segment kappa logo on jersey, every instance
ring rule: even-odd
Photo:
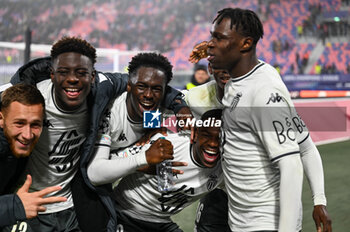
[[[296,138],[296,134],[297,132],[301,134],[305,129],[306,131],[306,126],[302,120],[299,115],[297,115],[290,120],[289,118],[285,118],[285,122],[277,121],[273,121],[273,126],[275,130],[279,143],[282,144],[288,139],[294,141]]]
[[[160,128],[161,124],[161,118],[160,116],[161,114],[157,108],[157,111],[144,111],[143,114],[143,128]]]
[[[182,187],[174,191],[170,191],[162,193],[162,196],[158,199],[161,204],[162,213],[163,212],[172,213],[183,206],[185,204],[189,202],[192,197],[191,195],[194,195],[194,188],[192,187],[188,187],[187,185],[183,185]]]
[[[240,92],[238,93],[237,93],[233,99],[230,109],[231,113],[237,106],[239,101],[242,96],[242,93]]]
[[[127,141],[127,139],[125,133],[121,132],[120,136],[118,137],[118,141]]]
[[[49,127],[53,128],[54,127],[52,123],[51,125],[51,122],[48,120],[44,119],[43,122],[43,127],[45,127],[49,128]]]
[[[62,134],[54,146],[52,150],[48,153],[49,157],[49,164],[55,166],[58,173],[62,172],[67,171],[72,168],[74,164],[78,161],[80,150],[81,144],[85,141],[85,137],[83,134],[79,134],[75,129],[71,131],[67,131]]]
[[[282,101],[283,102],[285,101],[282,96],[281,96],[277,93],[273,94],[275,93],[271,93],[271,96],[266,104],[267,105],[271,103],[269,102],[275,103],[277,102],[278,103]]]
[[[215,188],[215,187],[217,184],[218,180],[218,176],[214,174],[211,174],[209,177],[209,179],[207,183],[207,189],[210,191]]]

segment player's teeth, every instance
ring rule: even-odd
[[[78,89],[74,89],[68,88],[66,90],[70,92],[78,92]]]
[[[152,106],[152,103],[143,103],[143,105],[148,106]]]
[[[218,153],[215,151],[205,150],[206,153],[214,155]]]

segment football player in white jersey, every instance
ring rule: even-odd
[[[111,162],[115,163],[114,168],[106,169],[103,179],[100,176],[97,184],[103,184],[107,182],[113,182],[124,176],[119,183],[114,189],[117,203],[118,224],[118,229],[125,232],[140,231],[182,231],[175,223],[171,221],[170,216],[174,215],[198,199],[204,194],[218,186],[222,181],[223,177],[220,164],[218,163],[220,159],[219,139],[221,123],[220,119],[222,111],[217,109],[208,112],[203,115],[202,121],[211,120],[210,127],[200,127],[196,129],[195,134],[194,143],[190,144],[190,135],[186,135],[169,132],[166,136],[159,134],[152,137],[150,143],[142,147],[136,145],[111,155]],[[154,144],[160,141],[170,141],[173,146],[173,156],[174,160],[187,162],[188,165],[180,168],[184,173],[180,175],[176,175],[175,180],[175,184],[172,190],[165,192],[158,191],[157,178],[155,175],[149,175],[135,170],[146,163],[132,167],[128,173],[121,173],[116,166],[120,159],[127,157],[135,157],[132,159],[145,159],[146,153],[153,149],[154,151]],[[161,147],[157,147],[158,152],[162,153],[164,149]]]
[[[118,161],[109,159],[110,152],[115,152],[131,145],[138,141],[147,130],[143,126],[143,112],[148,111],[158,111],[165,93],[165,87],[172,78],[172,66],[166,57],[160,54],[154,53],[140,53],[132,58],[129,64],[129,80],[126,92],[119,97],[115,99],[107,109],[104,117],[100,123],[100,129],[97,141],[95,147],[95,154],[88,167],[88,176],[91,182],[96,185],[111,183],[110,177],[111,173],[119,172],[125,175],[135,170],[135,168],[150,164],[150,165],[159,163],[166,159],[172,159],[172,153],[171,149],[167,149],[170,145],[165,141],[159,140],[153,145],[165,148],[164,152],[150,152],[145,156],[130,156],[118,159]]]
[[[249,10],[227,8],[220,11],[214,20],[211,32],[212,38],[208,44],[208,60],[215,69],[227,69],[232,79],[227,83],[223,100],[224,110],[223,114],[224,128],[223,161],[222,165],[225,176],[225,183],[229,198],[229,224],[232,231],[268,231],[297,231],[301,229],[301,204],[302,166],[300,158],[300,146],[311,152],[318,152],[307,132],[303,131],[304,125],[296,113],[287,90],[276,70],[269,65],[257,59],[255,51],[257,42],[263,36],[263,30],[261,22],[255,13]],[[314,198],[316,211],[326,211],[320,214],[326,217],[322,222],[325,231],[331,231],[331,224],[325,208],[325,197],[316,195]],[[323,191],[323,175],[321,185]]]
[[[322,163],[318,150],[313,147],[315,146],[309,146],[310,143],[302,143],[299,141],[303,166],[311,189],[314,200],[314,208],[313,217],[316,225],[319,229],[321,223],[325,224],[324,228],[328,228],[328,224],[331,223],[326,208],[325,209],[326,199],[324,190],[323,171]],[[199,232],[220,231],[230,231],[227,222],[227,195],[222,190],[217,189],[204,196],[201,200],[197,209],[196,226],[195,231]],[[225,85],[230,78],[230,76],[226,70],[217,69],[213,69],[209,62],[208,67],[209,72],[213,75],[216,82],[197,87],[192,89],[186,94],[185,99],[192,112],[195,117],[198,117],[204,109],[218,108],[222,108],[221,100],[223,96]],[[195,46],[190,56],[190,62],[197,62],[201,59],[207,57],[207,42],[203,41]],[[307,127],[303,126],[303,133],[307,133]]]
[[[58,185],[62,188],[51,196],[59,196],[67,198],[67,201],[45,205],[46,211],[41,213],[35,218],[20,223],[26,223],[26,231],[57,231],[63,229],[66,231],[80,231],[73,205],[72,196],[70,189],[70,183],[74,176],[78,167],[80,152],[80,145],[84,142],[87,130],[88,117],[87,104],[86,99],[95,80],[95,75],[94,64],[96,61],[96,50],[88,43],[84,40],[76,38],[64,37],[53,45],[51,51],[52,64],[51,79],[44,80],[38,83],[37,86],[44,98],[46,107],[45,112],[44,126],[41,136],[28,161],[26,168],[25,173],[32,176],[33,181],[29,191],[38,191],[52,185]],[[16,231],[16,225],[12,228],[6,228],[6,231]]]

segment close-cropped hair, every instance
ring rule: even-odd
[[[253,38],[254,44],[258,44],[257,43],[261,37],[262,39],[264,34],[262,22],[260,20],[258,16],[255,12],[248,9],[234,8],[225,8],[219,11],[218,10],[218,15],[216,17],[213,21],[213,23],[217,22],[217,24],[220,24],[223,19],[226,18],[230,18],[231,20],[231,30],[235,24],[236,30],[236,31],[244,36],[251,37]]]
[[[1,95],[1,111],[5,110],[9,107],[12,102],[16,102],[16,101],[24,105],[29,105],[27,106],[41,104],[44,108],[45,106],[45,102],[44,98],[40,92],[35,86],[27,84],[17,84],[10,87],[4,91]]]
[[[69,52],[73,52],[81,54],[89,58],[94,66],[96,62],[97,55],[96,54],[96,49],[89,43],[85,40],[77,37],[63,37],[59,40],[52,46],[51,51],[51,58],[53,62],[60,54]]]
[[[153,52],[149,53],[140,53],[134,56],[129,63],[128,69],[129,77],[130,80],[136,76],[137,72],[137,70],[141,67],[151,67],[163,71],[167,79],[166,81],[167,85],[171,80],[173,76],[172,69],[173,67],[167,58],[161,54]]]
[[[221,120],[222,114],[222,109],[214,109],[207,111],[201,116],[201,120],[203,120],[203,121],[209,118],[214,118],[218,120]]]

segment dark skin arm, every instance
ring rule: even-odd
[[[326,206],[322,205],[316,205],[315,207],[314,205],[313,215],[313,219],[314,219],[317,231],[318,232],[332,232],[332,228],[331,223],[332,223],[327,211]]]
[[[160,133],[164,135],[165,136],[167,136],[167,129],[164,127],[160,127],[162,128],[159,128],[148,130],[146,132],[143,136],[136,144],[136,145],[143,146],[150,141],[151,137],[158,133]]]
[[[145,166],[138,169],[138,170],[147,174],[151,174],[155,175],[156,173],[156,164],[168,159],[172,160],[173,158],[173,147],[170,141],[169,141],[165,139],[160,139],[156,140],[146,152],[146,159],[148,163],[149,164]],[[179,166],[187,166],[187,162],[178,162],[174,161],[172,163],[174,167]],[[175,169],[173,169],[173,173],[176,174],[183,174],[183,171]]]

